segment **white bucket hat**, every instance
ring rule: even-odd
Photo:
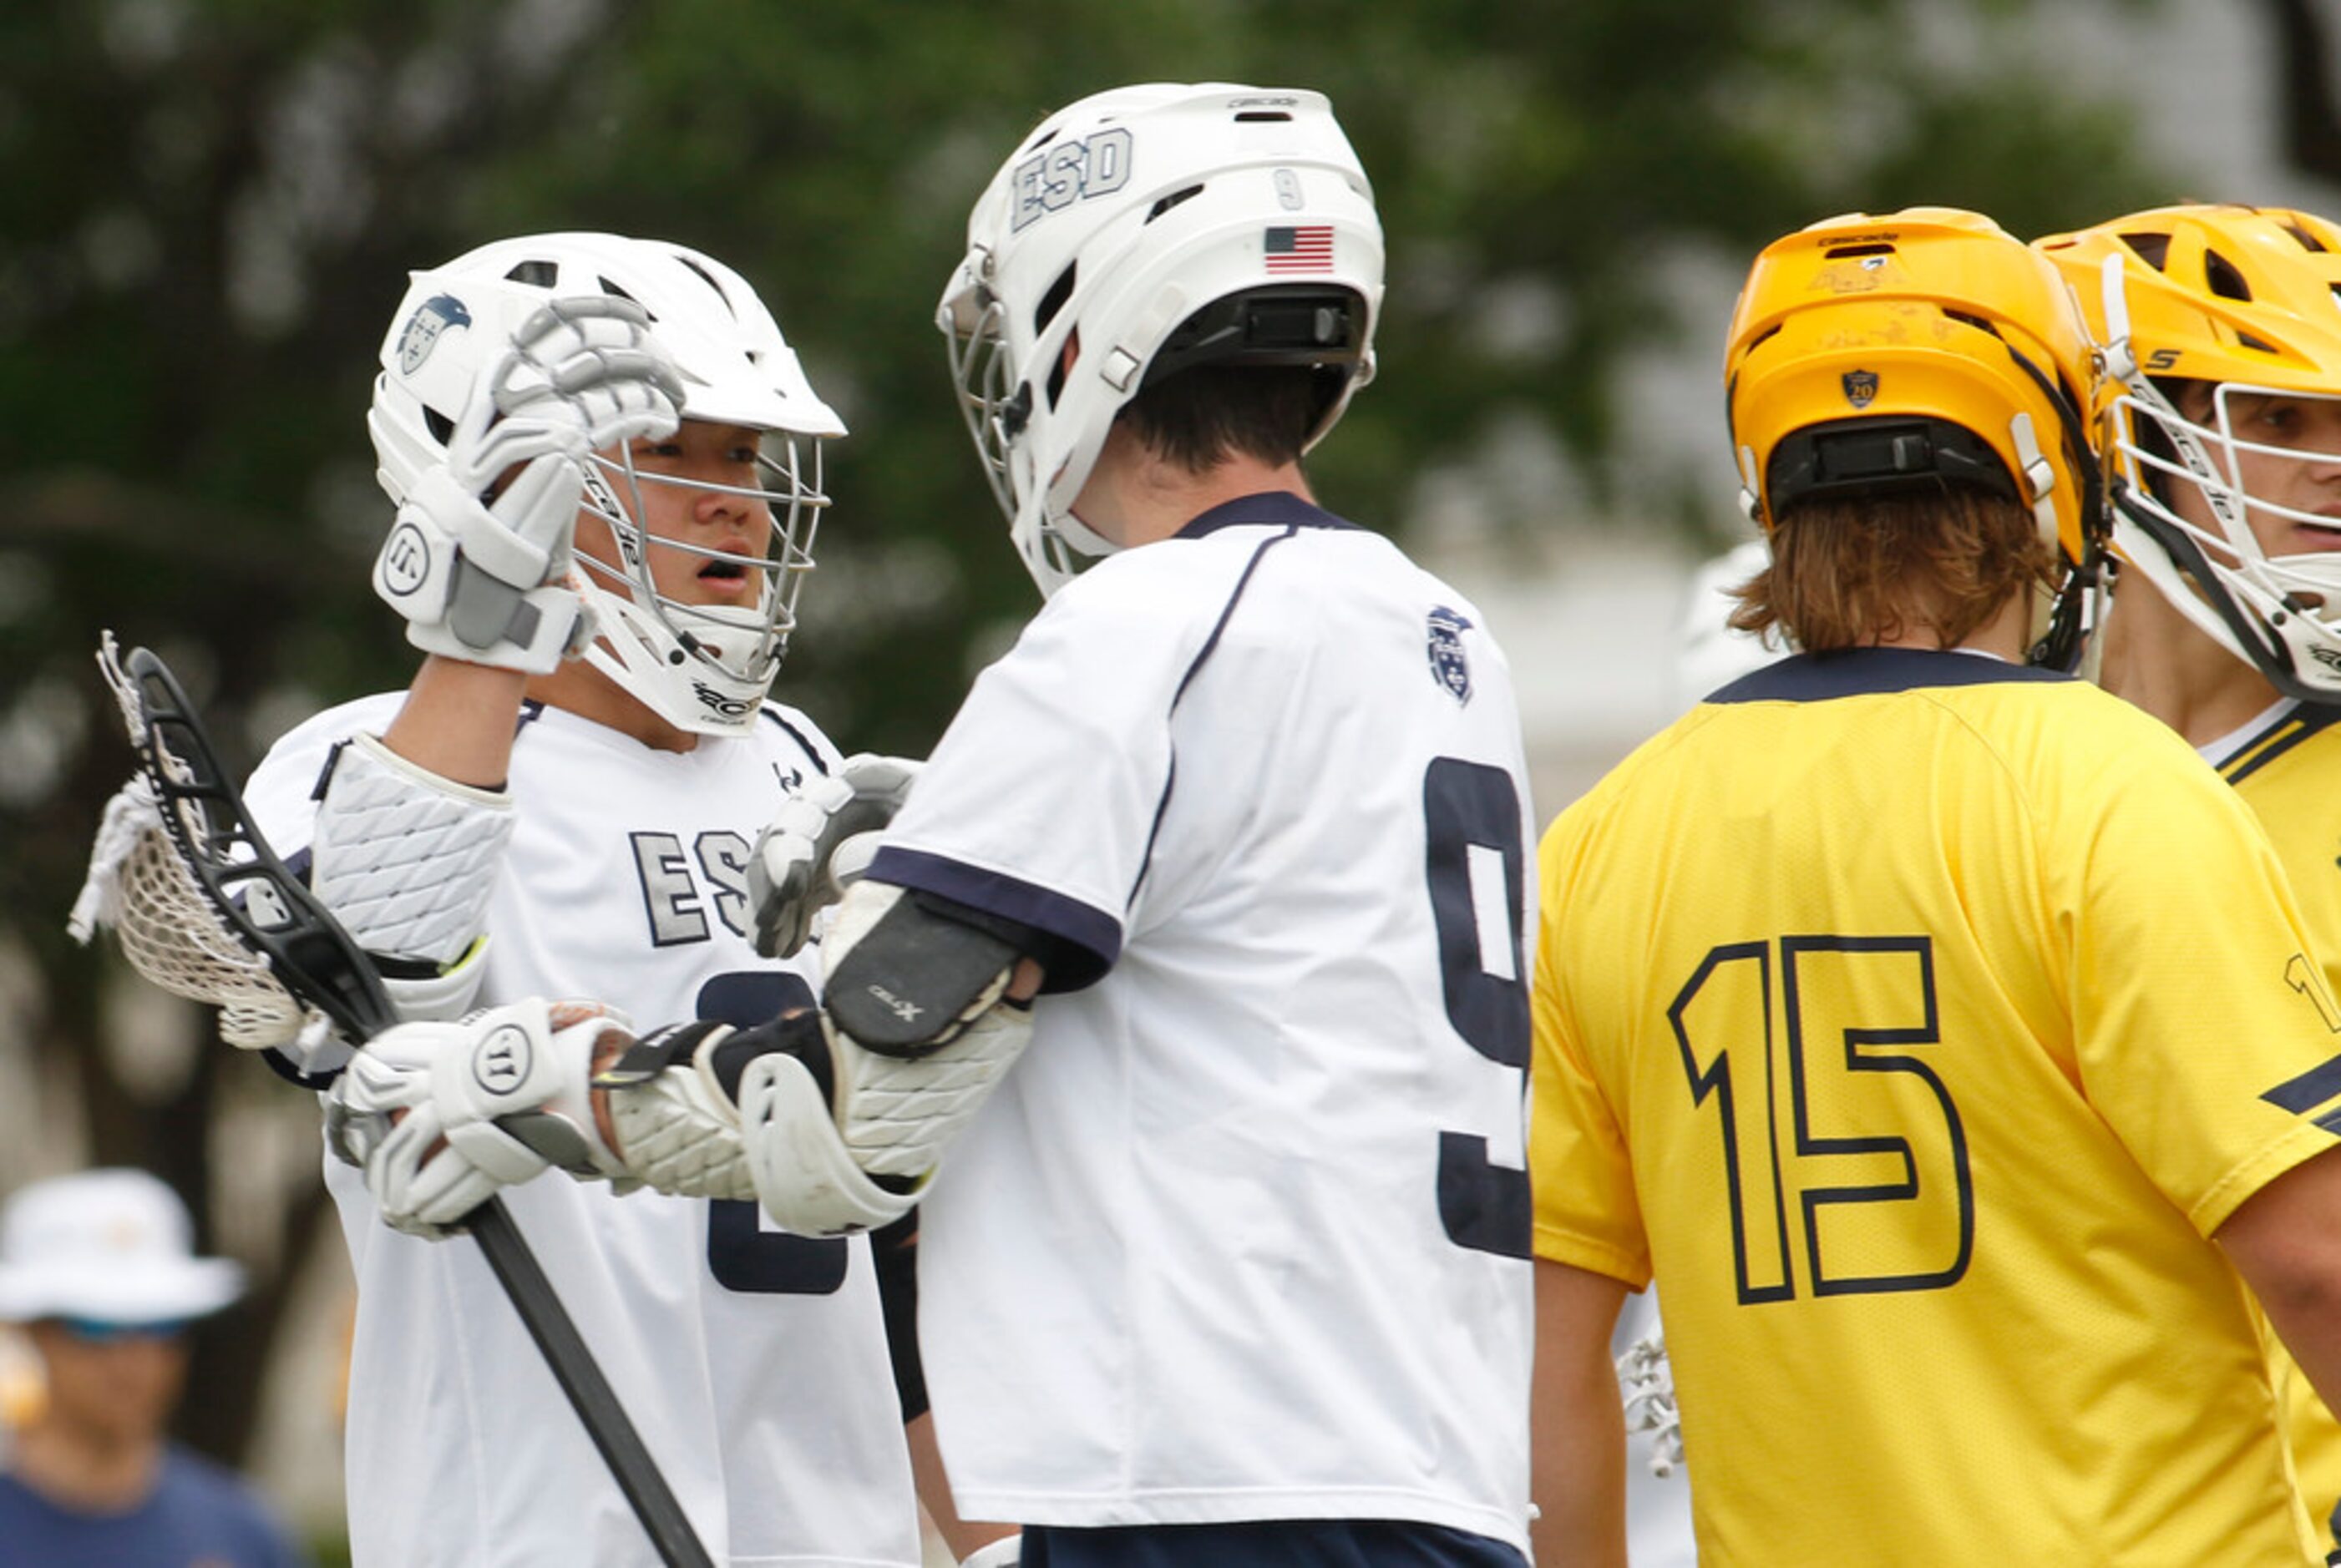
[[[243,1269],[234,1261],[194,1256],[192,1224],[185,1206],[168,1186],[144,1171],[123,1168],[89,1171],[38,1182],[14,1194],[0,1215],[0,1321],[27,1322],[48,1317],[75,1317],[126,1325],[165,1323],[205,1316],[227,1305],[243,1293]]]

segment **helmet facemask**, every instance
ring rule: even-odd
[[[1046,486],[1032,481],[1033,456],[1022,438],[1031,417],[1031,382],[1017,379],[1006,326],[1007,304],[981,283],[957,296],[942,314],[948,353],[961,411],[994,499],[1011,523],[1011,539],[1044,592],[1077,575],[1091,561],[1113,551],[1117,546],[1082,525],[1068,510],[1053,517],[1045,504]]]
[[[586,474],[583,509],[608,527],[620,560],[613,565],[581,549],[575,556],[579,586],[600,617],[601,633],[584,657],[630,690],[643,684],[644,669],[659,671],[662,685],[689,687],[692,716],[706,715],[714,732],[730,732],[752,718],[782,664],[804,578],[813,569],[812,547],[822,511],[831,503],[822,488],[821,442],[813,438],[768,431],[760,434],[757,467],[762,484],[750,487],[642,471],[629,449],[594,456]],[[763,550],[733,553],[651,531],[643,523],[645,486],[736,496],[762,516]],[[736,569],[758,585],[752,601],[736,605],[693,604],[666,597],[657,587],[649,553],[653,545]]]
[[[2270,556],[2252,526],[2254,515],[2333,530],[2341,520],[2298,509],[2252,492],[2243,461],[2341,465],[2341,452],[2271,445],[2238,433],[2237,401],[2270,397],[2299,402],[2341,402],[2341,396],[2233,382],[2211,384],[2207,423],[2189,418],[2160,386],[2134,374],[2113,402],[2111,438],[2122,473],[2116,486],[2117,540],[2176,607],[2209,637],[2293,693],[2328,701],[2341,692],[2341,550]],[[2177,499],[2189,488],[2200,500],[2209,525],[2183,514]]]

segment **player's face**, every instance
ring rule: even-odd
[[[32,1325],[32,1336],[44,1362],[48,1418],[83,1433],[119,1443],[151,1438],[165,1425],[182,1388],[187,1360],[184,1340],[175,1333],[158,1333],[44,1321]]]
[[[2226,400],[2228,429],[2236,444],[2232,458],[2236,481],[2250,501],[2246,513],[2259,548],[2269,558],[2341,551],[2341,399],[2233,392]],[[2207,501],[2195,484],[2176,482],[2177,511],[2189,522],[2216,535],[2216,525]],[[2188,415],[2216,430],[2217,414],[2207,392]],[[2215,462],[2226,455],[2217,442],[2212,443]]]
[[[755,491],[760,486],[758,432],[751,427],[684,420],[672,436],[637,441],[630,447],[633,464],[641,477],[639,528],[649,536],[648,561],[655,590],[667,600],[686,604],[753,609],[763,590],[764,575],[735,562],[710,560],[697,550],[761,559],[771,547],[773,525],[769,506],[760,494],[736,494],[711,485]],[[575,547],[614,568],[622,565],[618,546],[604,521],[581,512]],[[690,545],[693,550],[678,549],[660,540]]]

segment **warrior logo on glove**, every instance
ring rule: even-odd
[[[429,575],[433,553],[422,530],[412,522],[398,523],[381,552],[381,581],[384,593],[399,599],[408,598],[419,590]]]
[[[473,1073],[483,1090],[491,1095],[508,1096],[528,1078],[532,1063],[531,1044],[526,1030],[509,1024],[496,1030],[482,1044],[473,1060]]]

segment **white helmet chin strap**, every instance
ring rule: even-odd
[[[1054,512],[1048,507],[1044,491],[1037,485],[1018,508],[1011,527],[1011,536],[1043,597],[1051,596],[1082,571],[1091,561],[1118,552],[1122,548],[1090,529],[1069,508]]]
[[[1086,556],[1098,557],[1118,552],[1122,547],[1101,535],[1087,526],[1069,506],[1060,514],[1052,515],[1050,521],[1051,530],[1071,549]]]
[[[2127,309],[2126,268],[2122,256],[2118,253],[2107,255],[2100,270],[2100,291],[2107,340],[2102,349],[2107,376],[2127,384],[2137,376],[2138,368],[2131,343],[2129,322]]]

